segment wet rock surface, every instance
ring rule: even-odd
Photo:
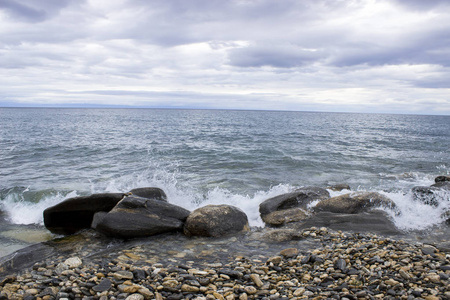
[[[248,231],[249,227],[247,215],[243,211],[236,207],[229,205],[209,205],[202,207],[195,210],[190,214],[186,220],[184,227],[184,233],[188,236],[194,236],[217,237],[237,233],[243,231]]]
[[[167,201],[167,196],[163,190],[159,188],[151,187],[145,187],[141,188],[136,188],[131,190],[128,194],[129,194],[140,197],[151,199],[159,200],[163,201]]]
[[[297,231],[297,239],[280,242],[269,241],[263,237],[273,229],[259,229],[243,234],[221,238],[188,238],[181,234],[168,234],[127,242],[99,241],[97,232],[89,231],[80,234],[78,240],[62,243],[52,255],[36,262],[31,267],[0,275],[0,299],[251,299],[448,299],[450,295],[450,252],[433,245],[418,244],[371,234],[352,233],[312,227]]]
[[[314,210],[317,212],[326,211],[334,213],[342,213],[353,214],[357,213],[366,212],[372,209],[382,207],[391,209],[395,209],[396,205],[392,200],[383,195],[376,192],[354,192],[320,201],[315,207]]]
[[[95,194],[88,196],[69,198],[58,204],[44,210],[44,222],[47,229],[56,234],[72,234],[83,229],[90,228],[95,213],[103,211],[108,212],[126,195],[122,193],[104,193],[102,194]]]
[[[167,232],[175,231],[179,231],[183,229],[184,222],[190,213],[188,210],[161,200],[151,199],[131,195],[122,200],[109,212],[105,215],[103,215],[95,222],[95,229],[100,232],[108,236],[123,238],[133,238],[154,235]]]
[[[276,211],[280,211],[293,208],[299,208],[306,209],[307,205],[314,201],[328,199],[330,196],[329,192],[325,189],[318,187],[303,187],[291,193],[283,194],[266,200],[261,203],[259,207],[260,214],[263,216]]]

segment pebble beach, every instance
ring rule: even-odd
[[[450,254],[447,250],[428,244],[414,243],[368,233],[353,233],[313,227],[298,232],[294,239],[286,240],[275,230],[261,230],[234,236],[216,239],[206,238],[187,238],[180,235],[164,235],[151,239],[133,241],[125,243],[98,242],[96,235],[91,233],[83,235],[83,243],[76,242],[62,251],[36,262],[32,266],[0,276],[0,299],[62,299],[125,299],[129,300],[150,299],[241,299],[351,299],[450,299]]]

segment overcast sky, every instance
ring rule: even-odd
[[[249,109],[444,114],[450,115],[450,0],[160,0],[0,0],[0,106],[36,106],[125,105],[155,107]]]

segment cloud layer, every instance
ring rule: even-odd
[[[176,1],[102,0],[0,0],[0,105],[125,105],[157,107],[346,111],[442,114],[450,114],[450,4],[448,0],[417,1],[405,0],[304,0],[251,0],[228,1],[210,0]]]

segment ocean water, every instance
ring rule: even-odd
[[[410,190],[413,186],[432,185],[437,175],[450,175],[450,116],[253,111],[131,109],[0,108],[0,256],[51,236],[43,227],[42,213],[45,208],[61,202],[65,198],[103,192],[126,192],[134,188],[150,186],[159,187],[165,191],[170,202],[191,210],[207,204],[232,204],[246,211],[251,226],[263,226],[258,210],[259,203],[271,197],[305,186],[325,186],[346,182],[354,190],[381,192],[394,200],[401,211],[401,215],[392,215],[396,225],[403,230],[425,230],[434,226],[444,226],[442,212],[450,208],[449,194],[444,194],[438,207],[431,207],[413,200]]]

